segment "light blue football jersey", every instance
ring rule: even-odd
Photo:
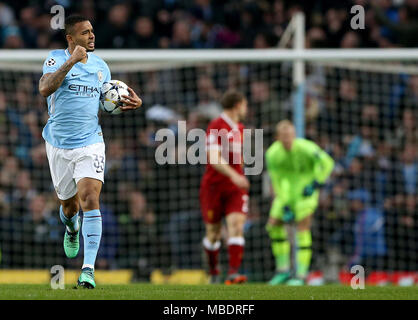
[[[100,93],[102,84],[111,80],[111,73],[106,63],[99,57],[89,52],[87,61],[85,64],[81,62],[76,63],[68,73],[60,87],[52,94],[47,98],[49,119],[43,130],[42,135],[44,139],[54,147],[65,149],[72,149],[86,146],[103,141],[103,136],[101,127],[98,120],[98,116]],[[68,49],[64,50],[52,50],[44,63],[43,68],[43,74],[52,73],[58,70],[61,66],[70,56]]]

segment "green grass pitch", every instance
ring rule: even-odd
[[[394,286],[378,287],[367,286],[362,290],[355,290],[348,286],[328,285],[315,287],[311,286],[296,287],[276,286],[272,287],[264,284],[253,284],[229,286],[219,285],[163,285],[141,284],[117,285],[99,285],[93,290],[73,289],[73,285],[67,285],[64,290],[54,290],[48,285],[0,285],[0,300],[44,300],[69,300],[73,299],[114,300],[385,300],[418,300],[418,286],[410,287],[398,287]]]

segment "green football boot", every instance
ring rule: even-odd
[[[305,285],[305,283],[304,279],[298,278],[292,278],[290,279],[286,282],[287,287],[288,286],[301,286]]]
[[[288,272],[277,272],[274,276],[268,283],[270,285],[279,285],[285,283],[290,277],[290,273]]]
[[[68,258],[75,258],[77,255],[79,251],[79,235],[81,227],[81,220],[79,217],[79,228],[77,232],[73,233],[71,233],[66,229],[64,237],[64,241],[63,244],[65,253]]]
[[[94,270],[90,268],[83,268],[81,273],[77,282],[77,287],[81,287],[87,289],[94,289],[96,286],[94,279]]]

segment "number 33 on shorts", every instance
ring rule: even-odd
[[[105,159],[104,155],[94,154],[94,160],[93,165],[96,171],[96,173],[100,173],[104,171]]]

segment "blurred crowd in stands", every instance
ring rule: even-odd
[[[203,233],[198,197],[200,180],[204,165],[158,165],[155,161],[155,133],[160,128],[170,128],[178,133],[177,120],[187,120],[187,130],[206,127],[207,123],[220,112],[219,99],[225,89],[234,87],[244,92],[249,99],[249,114],[245,124],[250,128],[264,128],[264,149],[274,141],[274,125],[280,120],[292,117],[292,73],[289,64],[223,64],[123,73],[113,71],[112,78],[124,81],[140,93],[145,105],[139,110],[117,116],[100,115],[107,148],[105,182],[102,195],[103,235],[97,268],[133,268],[137,279],[147,279],[154,268],[202,268],[201,241]],[[418,270],[418,75],[349,70],[342,67],[327,68],[319,65],[308,65],[306,84],[306,137],[315,141],[334,157],[337,164],[329,183],[323,188],[313,227],[314,245],[313,269],[323,269],[331,282],[336,280],[336,271],[359,263],[374,269],[397,270]],[[77,268],[82,262],[65,259],[62,247],[63,227],[58,214],[59,203],[54,192],[41,133],[48,116],[45,100],[37,93],[38,72],[0,72],[0,268],[21,267],[49,267],[56,264]],[[121,1],[88,1],[78,2],[67,0],[58,3],[92,18],[95,22],[97,47],[118,48],[261,48],[275,46],[293,11],[303,8],[297,2],[277,1]],[[302,4],[308,15],[307,44],[312,47],[370,47],[414,46],[407,34],[418,20],[410,21],[417,9],[410,0],[396,6],[390,1],[377,1],[382,7],[376,10],[367,7],[367,30],[352,32],[347,25],[350,16],[347,6],[353,3],[365,4],[367,1],[323,1],[319,4]],[[42,48],[63,47],[62,35],[50,34],[44,3],[51,5],[56,2],[2,1],[0,5],[0,19],[3,47]],[[251,177],[250,212],[245,229],[246,253],[243,267],[253,280],[262,281],[269,279],[274,267],[268,236],[264,229],[272,197],[265,173]]]
[[[306,18],[307,47],[348,48],[376,47],[380,48],[395,47],[417,47],[418,15],[418,3],[414,0],[329,0],[313,1],[291,0],[120,0],[94,0],[76,1],[72,0],[50,1],[25,0],[21,1],[3,0],[0,3],[0,48],[60,48],[65,46],[61,32],[51,29],[51,7],[56,4],[62,5],[67,15],[73,13],[81,13],[92,21],[96,34],[96,48],[140,48],[144,49],[161,48],[265,48],[277,46],[282,35],[293,14],[298,11],[305,11]],[[350,23],[353,16],[350,12],[352,5],[362,5],[365,9],[365,30],[351,30]]]

